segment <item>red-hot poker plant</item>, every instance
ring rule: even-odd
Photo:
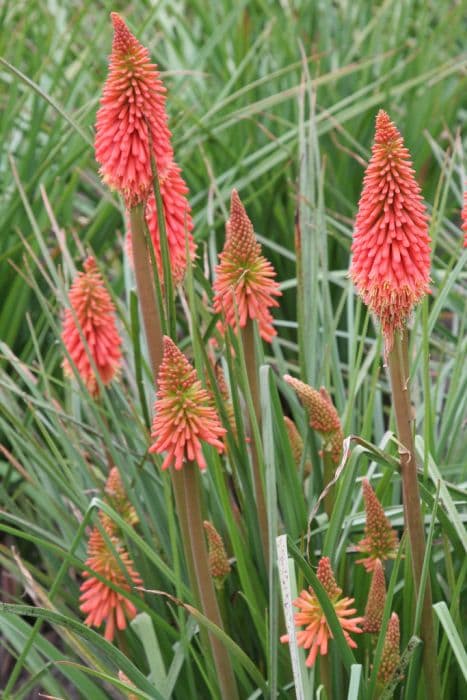
[[[212,398],[202,386],[197,376],[196,371],[170,338],[164,336],[164,355],[158,378],[158,392],[154,408],[154,420],[152,426],[153,443],[149,451],[160,453],[167,452],[161,469],[166,469],[172,465],[178,470],[187,462],[195,462],[201,470],[207,466],[202,452],[201,441],[207,442],[221,452],[225,449],[221,439],[225,432],[215,411]]]
[[[88,257],[84,264],[84,271],[77,275],[69,292],[70,307],[65,310],[62,335],[62,340],[71,360],[88,390],[94,396],[99,393],[99,385],[96,376],[96,369],[102,384],[107,385],[112,381],[118,372],[121,365],[121,340],[115,323],[115,308],[93,257]],[[74,372],[67,357],[62,362],[65,374],[72,377]]]
[[[122,592],[114,590],[106,581],[127,592],[131,592],[128,577],[135,587],[143,582],[135,569],[128,553],[111,531],[107,533],[116,553],[114,553],[99,529],[95,527],[90,536],[88,544],[88,557],[85,562],[87,566],[102,577],[104,581],[87,571],[83,573],[85,580],[81,585],[80,608],[82,612],[86,614],[85,625],[99,627],[105,622],[105,638],[112,642],[116,630],[123,631],[127,625],[127,620],[132,620],[136,614],[136,609],[132,602]]]
[[[112,13],[114,36],[109,66],[109,75],[104,86],[100,109],[97,113],[95,147],[96,158],[101,166],[101,175],[107,184],[120,192],[129,208],[146,201],[152,190],[151,154],[155,156],[159,171],[163,173],[172,165],[173,152],[165,105],[165,90],[155,65],[151,63],[149,53],[131,33],[120,15]]]
[[[425,556],[425,536],[417,474],[417,461],[412,426],[412,410],[409,385],[410,377],[408,344],[406,324],[413,307],[429,292],[430,260],[430,239],[428,233],[428,219],[408,153],[398,129],[381,109],[376,118],[376,130],[371,159],[366,171],[355,226],[352,250],[351,276],[364,301],[380,320],[385,344],[385,353],[391,381],[392,401],[397,427],[403,491],[404,518],[410,541],[416,596],[420,595],[423,563]],[[423,595],[421,634],[424,643],[423,662],[427,696],[433,700],[440,695],[439,676],[437,668],[437,651],[432,606],[431,583],[428,579]]]
[[[402,676],[401,698],[462,697],[459,645],[462,593],[462,492],[458,481],[463,454],[463,271],[457,243],[459,148],[442,153],[435,124],[442,125],[444,142],[456,129],[449,100],[443,100],[442,119],[429,109],[431,96],[454,95],[459,59],[448,59],[436,38],[443,33],[442,8],[423,10],[431,41],[417,41],[417,61],[402,61],[394,48],[394,33],[380,31],[392,12],[346,15],[346,29],[337,35],[340,14],[334,12],[332,36],[343,36],[340,57],[326,46],[329,32],[311,33],[324,72],[301,81],[294,42],[282,41],[286,30],[303,24],[303,9],[268,24],[267,38],[281,37],[280,49],[263,58],[262,21],[251,2],[239,14],[223,0],[198,13],[185,2],[147,14],[135,0],[127,20],[113,14],[114,38],[110,69],[97,121],[96,152],[107,193],[95,175],[88,130],[105,71],[104,37],[92,35],[106,25],[99,13],[76,12],[69,32],[66,8],[33,27],[45,4],[33,3],[13,32],[15,60],[0,60],[8,86],[4,139],[11,153],[5,169],[3,260],[25,258],[0,310],[0,580],[0,686],[8,699],[33,694],[106,700],[114,695],[181,700],[325,695],[340,700],[352,694],[387,700]],[[384,333],[385,359],[391,370],[394,395],[381,371],[380,342],[346,278],[353,207],[368,115],[362,93],[387,94],[414,151],[430,212],[433,243],[432,295],[421,302],[428,242],[425,215],[403,143],[386,115],[381,114],[355,231],[354,280]],[[90,391],[71,391],[61,378],[60,310],[68,306],[62,283],[89,244],[96,253],[103,288],[117,307],[123,342],[111,332],[96,355],[95,330],[80,305],[72,306],[67,367]],[[417,484],[417,466],[430,539],[428,577],[436,575],[434,612],[439,618],[439,673],[426,625],[415,624],[424,535]],[[366,477],[378,485],[379,506],[367,480],[366,528],[361,535],[360,481]],[[233,186],[248,197],[259,237],[235,193],[230,216],[224,212]],[[163,334],[176,350],[178,372],[163,371]],[[394,615],[390,618],[385,641],[381,632],[386,573]],[[433,671],[426,683],[418,675],[417,636]],[[359,33],[356,17],[365,26],[356,63],[344,41]],[[280,377],[287,373],[327,392],[296,383],[301,406]],[[385,513],[400,531],[403,517],[409,528],[402,553]],[[364,50],[370,40],[385,52],[368,66]],[[119,246],[126,221],[131,248],[129,267]],[[97,397],[108,373],[122,379]],[[420,22],[392,22],[400,36]],[[32,70],[20,72],[16,62],[30,53]],[[27,309],[23,277],[35,292]],[[8,3],[2,19],[15,16],[17,3]],[[38,69],[42,42],[51,50]],[[169,131],[166,108],[173,116],[174,140]],[[82,373],[78,365],[86,354],[90,366]],[[152,437],[150,404],[156,398]],[[141,39],[161,66],[160,75]],[[24,26],[29,42],[16,41]],[[228,217],[224,249],[221,228]],[[461,16],[456,3],[449,19]],[[5,269],[4,288],[13,279]],[[194,220],[199,248],[194,251]]]
[[[388,623],[381,660],[379,666],[377,678],[379,683],[383,687],[392,680],[395,672],[400,662],[400,624],[398,614],[392,613]]]
[[[209,565],[210,573],[214,580],[217,587],[222,587],[225,578],[229,575],[231,568],[225,549],[223,541],[220,535],[214,526],[210,521],[204,521],[203,525],[205,530],[208,543]]]
[[[371,583],[366,606],[362,628],[364,632],[376,634],[380,631],[386,597],[386,588],[384,570],[381,560],[377,559],[374,565]]]
[[[305,625],[304,629],[297,632],[297,645],[309,650],[306,662],[306,666],[313,666],[318,655],[326,656],[328,652],[329,641],[333,636],[320,604],[311,587],[307,590],[302,590],[298,598],[293,601],[293,605],[300,610],[295,615],[295,624],[299,627]],[[354,602],[354,598],[342,597],[342,589],[338,586],[328,557],[322,557],[318,566],[317,577],[324,588],[333,606],[341,626],[348,645],[355,648],[356,644],[349,633],[358,634],[362,632],[359,626],[363,621],[363,617],[355,616],[356,609],[351,607]],[[289,642],[289,636],[284,634],[281,638],[281,642]]]
[[[230,217],[226,225],[226,238],[223,251],[219,256],[220,262],[216,269],[216,277],[213,286],[215,292],[214,301],[214,311],[223,314],[227,324],[236,328],[236,314],[240,328],[244,328],[249,320],[257,320],[260,336],[269,343],[276,334],[272,324],[273,319],[269,308],[279,306],[276,297],[281,295],[278,284],[274,279],[276,274],[271,264],[261,253],[261,247],[255,236],[253,226],[237,193],[234,189],[231,196]]]
[[[298,469],[300,467],[302,462],[304,449],[304,442],[294,422],[288,416],[284,416],[284,421],[288,436],[294,460]],[[312,466],[310,461],[306,460],[304,464],[304,476],[308,476],[312,470]]]
[[[284,379],[294,390],[297,394],[306,411],[310,426],[319,433],[323,441],[323,452],[328,453],[335,464],[339,464],[340,458],[342,451],[343,433],[339,416],[328,393],[323,387],[318,391],[303,382],[288,375],[284,375]]]
[[[366,517],[365,526],[365,537],[357,544],[356,549],[360,552],[365,554],[366,556],[356,562],[364,565],[367,571],[374,571],[377,563],[389,559],[393,559],[397,556],[398,540],[397,535],[385,513],[383,508],[371,486],[368,479],[363,479],[362,486]]]
[[[352,248],[351,276],[363,300],[379,319],[385,340],[387,352],[392,348],[394,332],[403,330],[412,309],[429,291],[430,261],[430,240],[428,234],[428,219],[407,148],[399,131],[384,111],[380,110],[377,117],[375,138],[370,161],[365,173],[364,184],[356,220]]]

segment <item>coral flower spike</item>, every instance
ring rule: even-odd
[[[115,322],[115,309],[93,257],[88,257],[84,264],[84,272],[78,273],[69,292],[70,308],[65,311],[62,335],[62,340],[70,356],[89,392],[95,397],[98,393],[99,389],[94,370],[91,364],[90,355],[104,385],[109,384],[119,370],[121,363],[121,341]],[[73,372],[68,359],[64,359],[63,366],[65,374],[72,377]],[[83,336],[87,346],[83,344]]]
[[[380,320],[387,353],[392,349],[394,331],[402,330],[412,309],[429,290],[430,250],[426,211],[414,174],[408,151],[398,130],[387,114],[382,110],[377,114],[375,140],[370,161],[365,174],[354,233],[350,274],[364,302]]]
[[[235,328],[236,324],[236,305],[240,327],[244,329],[249,319],[257,319],[260,335],[268,343],[277,334],[272,325],[273,318],[269,309],[279,305],[275,297],[281,295],[278,283],[273,280],[276,274],[271,264],[261,253],[261,247],[255,238],[253,226],[236,191],[232,190],[230,216],[226,226],[226,239],[223,252],[219,255],[220,263],[216,268],[216,279],[213,286],[215,292],[214,309],[217,313],[224,313],[227,324]]]
[[[210,395],[202,386],[193,367],[169,337],[164,336],[163,358],[158,377],[158,392],[154,407],[154,417],[151,434],[154,441],[149,452],[167,453],[161,469],[165,469],[173,465],[178,470],[182,468],[184,462],[196,462],[201,470],[206,467],[201,446],[201,440],[213,445],[220,453],[225,449],[221,439],[226,432],[219,420]]]
[[[307,590],[302,590],[298,598],[293,601],[293,605],[300,610],[295,615],[295,626],[306,625],[304,629],[297,632],[297,645],[310,651],[306,661],[307,667],[312,667],[318,655],[325,656],[328,651],[328,644],[332,634],[321,606],[311,587]],[[359,624],[363,621],[363,617],[350,617],[356,613],[356,608],[350,607],[355,599],[346,597],[341,598],[342,590],[337,586],[329,557],[322,557],[318,565],[317,576],[324,588],[333,606],[341,626],[348,645],[352,648],[358,646],[348,633],[362,633]],[[289,635],[282,635],[281,642],[289,642]]]
[[[397,533],[392,529],[391,524],[385,514],[383,507],[379,501],[368,480],[364,479],[362,485],[366,516],[365,536],[355,548],[368,556],[359,560],[355,563],[362,563],[367,571],[374,571],[378,560],[393,559],[396,557],[398,545]]]
[[[155,65],[151,63],[148,50],[139,43],[129,30],[124,21],[117,13],[111,13],[114,35],[108,77],[104,87],[100,108],[97,114],[95,146],[96,159],[101,166],[101,174],[109,186],[121,192],[128,208],[145,201],[152,187],[152,176],[150,150],[151,142],[159,174],[163,173],[172,160],[173,156],[165,106],[165,90]]]
[[[125,630],[128,621],[136,616],[136,608],[124,595],[114,590],[89,572],[85,571],[83,575],[86,580],[81,584],[80,610],[87,615],[84,623],[89,626],[100,627],[105,621],[105,638],[112,642],[116,629]],[[125,549],[119,544],[118,539],[110,534],[112,543],[118,553],[120,561],[115,557],[97,526],[92,532],[88,544],[88,557],[86,565],[116,586],[129,592],[131,588],[128,582],[129,577],[135,586],[141,584],[142,580],[133,568],[133,563]],[[126,577],[122,568],[126,571]]]

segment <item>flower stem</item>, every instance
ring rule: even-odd
[[[223,624],[208,563],[208,556],[203,525],[198,469],[196,465],[192,463],[184,464],[183,473],[185,500],[185,510],[187,517],[188,530],[197,584],[203,612],[209,620],[223,630]],[[209,632],[209,638],[213,654],[222,700],[238,700],[238,694],[232,666],[227,650],[222,642],[213,634]]]
[[[418,598],[425,551],[425,535],[420,500],[414,442],[412,431],[412,418],[409,385],[408,343],[398,332],[395,334],[393,347],[388,354],[388,361],[392,392],[392,399],[396,420],[398,437],[401,447],[399,451],[402,479],[405,525],[408,532],[412,556],[412,565],[416,594]],[[431,585],[428,577],[426,585],[421,618],[421,636],[424,643],[423,658],[426,697],[435,700],[440,699],[439,675],[437,665],[437,654],[433,615]]]
[[[130,209],[130,217],[132,236],[132,245],[135,274],[138,293],[145,331],[151,365],[155,382],[156,381],[163,354],[162,341],[162,329],[156,299],[145,234],[144,205],[141,203]]]
[[[171,474],[172,484],[183,545],[184,553],[191,587],[197,604],[199,604],[201,600],[196,573],[191,542],[185,497],[185,490],[183,472],[171,468]],[[185,465],[184,469],[192,468],[190,465]]]
[[[332,700],[332,678],[331,674],[329,652],[327,654],[322,656],[321,655],[319,661],[320,681],[323,685],[325,690],[326,700]]]
[[[334,476],[336,465],[333,460],[331,453],[327,450],[323,450],[323,486],[326,488]],[[324,498],[325,511],[329,519],[330,519],[334,506],[336,494],[335,493],[335,485],[333,485]]]
[[[269,568],[269,549],[268,522],[264,488],[258,455],[258,448],[255,437],[255,431],[251,429],[251,442],[252,464],[253,477],[257,509],[260,533],[266,570],[267,572]],[[242,340],[249,387],[252,399],[257,424],[259,429],[261,425],[261,419],[260,396],[258,378],[258,371],[255,352],[255,344],[254,323],[250,318],[246,325],[242,330]]]

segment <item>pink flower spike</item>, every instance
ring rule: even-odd
[[[236,191],[232,190],[230,216],[226,226],[226,238],[223,252],[219,255],[220,263],[216,268],[216,277],[213,287],[215,292],[214,301],[214,311],[224,314],[226,323],[235,328],[237,311],[240,328],[244,328],[249,319],[257,319],[260,335],[268,343],[277,334],[272,324],[273,319],[269,309],[279,305],[274,297],[281,295],[278,283],[273,280],[276,274],[271,264],[261,253],[261,247],[255,236],[253,226]]]
[[[380,110],[376,119],[376,133],[370,161],[365,173],[363,187],[354,232],[350,273],[354,283],[364,302],[380,321],[385,341],[386,354],[392,348],[394,331],[403,329],[413,308],[429,291],[430,251],[426,210],[415,178],[409,153],[397,128],[384,111]]]
[[[109,65],[109,74],[103,90],[100,109],[97,113],[95,147],[96,159],[101,166],[101,175],[108,184],[122,194],[128,208],[145,201],[152,187],[152,176],[150,146],[151,141],[159,174],[164,173],[172,160],[173,156],[165,106],[165,89],[161,81],[156,66],[151,63],[148,50],[140,44],[117,13],[111,13],[114,35]]]
[[[196,371],[169,337],[164,336],[163,346],[164,346],[163,358],[158,377],[158,391],[154,407],[154,417],[151,434],[154,441],[149,451],[159,453],[167,452],[161,469],[166,469],[172,465],[178,470],[182,468],[184,462],[196,462],[201,470],[206,467],[201,446],[201,440],[215,447],[220,454],[225,449],[221,439],[226,431],[222,426],[213,405],[212,399],[197,377]]]
[[[311,587],[306,590],[302,590],[298,598],[293,601],[293,605],[300,610],[295,615],[295,623],[297,627],[305,625],[305,629],[297,631],[297,645],[310,650],[306,662],[307,667],[312,667],[318,655],[325,656],[328,651],[328,644],[332,634],[321,606]],[[342,590],[337,585],[328,556],[319,560],[317,576],[326,591],[335,611],[342,628],[343,633],[348,645],[352,648],[356,647],[355,641],[351,638],[349,633],[357,634],[362,632],[358,625],[363,621],[364,617],[350,617],[356,613],[355,608],[349,607],[354,603],[354,599],[346,597],[341,598]],[[289,642],[289,635],[282,635],[281,642],[285,643]]]
[[[78,273],[69,292],[70,308],[65,310],[62,335],[62,340],[88,391],[94,396],[98,395],[99,388],[89,355],[91,355],[103,385],[109,384],[115,376],[121,366],[121,341],[115,322],[115,308],[93,257],[88,257],[84,264],[84,272]],[[62,363],[65,375],[72,377],[73,371],[67,358]],[[83,342],[82,336],[86,342],[87,350]]]

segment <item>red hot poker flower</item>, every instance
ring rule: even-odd
[[[377,677],[378,683],[384,686],[391,680],[400,662],[400,629],[399,618],[396,613],[392,613],[391,617],[389,620]]]
[[[294,389],[308,416],[310,426],[320,434],[323,440],[323,448],[325,452],[330,452],[334,463],[339,464],[342,451],[343,433],[339,416],[326,389],[323,387],[318,391],[301,381],[288,375],[284,375],[284,380]]]
[[[222,539],[220,535],[214,526],[210,521],[204,521],[203,525],[207,536],[209,553],[208,557],[209,569],[211,575],[215,581],[217,587],[222,587],[225,577],[229,575],[231,568]]]
[[[368,480],[364,479],[362,485],[366,516],[365,536],[355,548],[368,556],[359,560],[355,563],[362,563],[367,571],[374,571],[378,560],[393,559],[396,557],[398,545],[397,533],[392,529],[391,524],[385,514],[383,507],[379,501]]]
[[[236,191],[232,190],[230,216],[226,226],[226,238],[223,252],[219,255],[220,263],[216,268],[216,279],[213,286],[215,292],[214,309],[217,313],[224,313],[227,324],[235,328],[236,324],[236,305],[240,328],[245,327],[249,319],[257,319],[260,335],[268,343],[277,334],[272,325],[273,319],[269,308],[278,306],[278,302],[273,298],[281,295],[278,283],[273,280],[276,274],[271,264],[261,253],[261,247],[255,237],[253,226]]]
[[[129,525],[134,526],[138,524],[139,520],[136,510],[129,499],[117,467],[113,466],[110,471],[105,486],[106,499],[114,509]],[[106,514],[102,514],[102,518],[107,518]],[[109,517],[108,520],[113,523]]]
[[[290,444],[293,458],[298,469],[302,462],[304,447],[303,440],[293,420],[286,416],[284,416],[284,421]],[[311,462],[307,460],[304,465],[304,477],[308,476],[312,470]]]
[[[464,232],[464,244],[463,242],[464,247],[467,247],[467,189],[464,193],[463,205],[462,212],[461,217],[462,215],[462,229]]]
[[[136,608],[123,594],[114,590],[85,570],[83,576],[86,580],[81,584],[80,609],[86,614],[85,625],[99,627],[105,621],[105,638],[109,641],[113,640],[115,629],[124,630],[128,621],[136,616]],[[133,567],[133,563],[125,549],[119,543],[118,538],[114,537],[109,533],[113,545],[118,553],[120,563],[108,546],[97,526],[92,532],[88,544],[88,557],[86,561],[86,565],[116,586],[128,592],[131,590],[127,578],[128,576],[135,585],[139,585],[143,582]],[[126,577],[122,569],[122,564],[127,573]]]
[[[173,156],[165,106],[165,90],[155,65],[151,63],[148,50],[139,43],[129,30],[124,21],[117,13],[111,13],[114,30],[114,36],[109,66],[109,75],[105,84],[100,108],[97,115],[95,147],[96,159],[100,163],[102,176],[109,185],[122,193],[129,208],[146,199],[152,186],[150,146],[151,141],[158,171],[161,175],[171,163]]]
[[[65,311],[62,335],[63,342],[70,356],[89,392],[94,396],[98,394],[98,384],[88,353],[91,355],[104,386],[111,382],[121,365],[121,340],[116,327],[115,318],[115,309],[110,296],[105,287],[102,277],[98,271],[94,258],[88,257],[84,264],[84,272],[78,273],[69,292],[70,308]],[[68,360],[64,358],[63,365],[65,374],[72,377],[73,372]],[[82,339],[82,335],[87,345],[87,351]]]
[[[332,634],[321,606],[311,587],[307,590],[302,590],[298,598],[293,601],[293,605],[300,610],[295,615],[295,626],[306,625],[305,629],[297,632],[297,646],[310,650],[305,664],[312,668],[318,655],[327,655],[329,639],[332,639]],[[350,607],[355,599],[346,597],[341,598],[342,589],[337,586],[328,556],[319,560],[317,576],[326,591],[335,611],[342,628],[347,643],[352,649],[357,646],[349,633],[362,633],[358,625],[363,621],[363,617],[349,617],[356,613],[356,609]],[[283,635],[280,642],[289,642],[289,635]]]
[[[165,335],[163,359],[158,376],[158,392],[154,407],[154,417],[151,434],[154,442],[149,451],[160,453],[168,451],[161,469],[165,469],[174,464],[176,470],[181,469],[185,461],[189,462],[196,461],[201,470],[207,466],[201,448],[201,439],[212,445],[221,453],[225,448],[221,440],[226,431],[222,426],[213,405],[211,397],[197,377],[196,371],[170,338]]]
[[[381,562],[378,558],[375,563],[373,574],[368,597],[362,631],[375,634],[379,633],[383,616],[386,597],[386,590],[384,570]]]
[[[430,250],[426,211],[411,164],[409,153],[397,128],[384,111],[380,110],[377,116],[375,140],[370,161],[365,174],[354,233],[350,274],[364,302],[380,320],[387,350],[391,349],[395,330],[402,330],[412,309],[429,290]]]

